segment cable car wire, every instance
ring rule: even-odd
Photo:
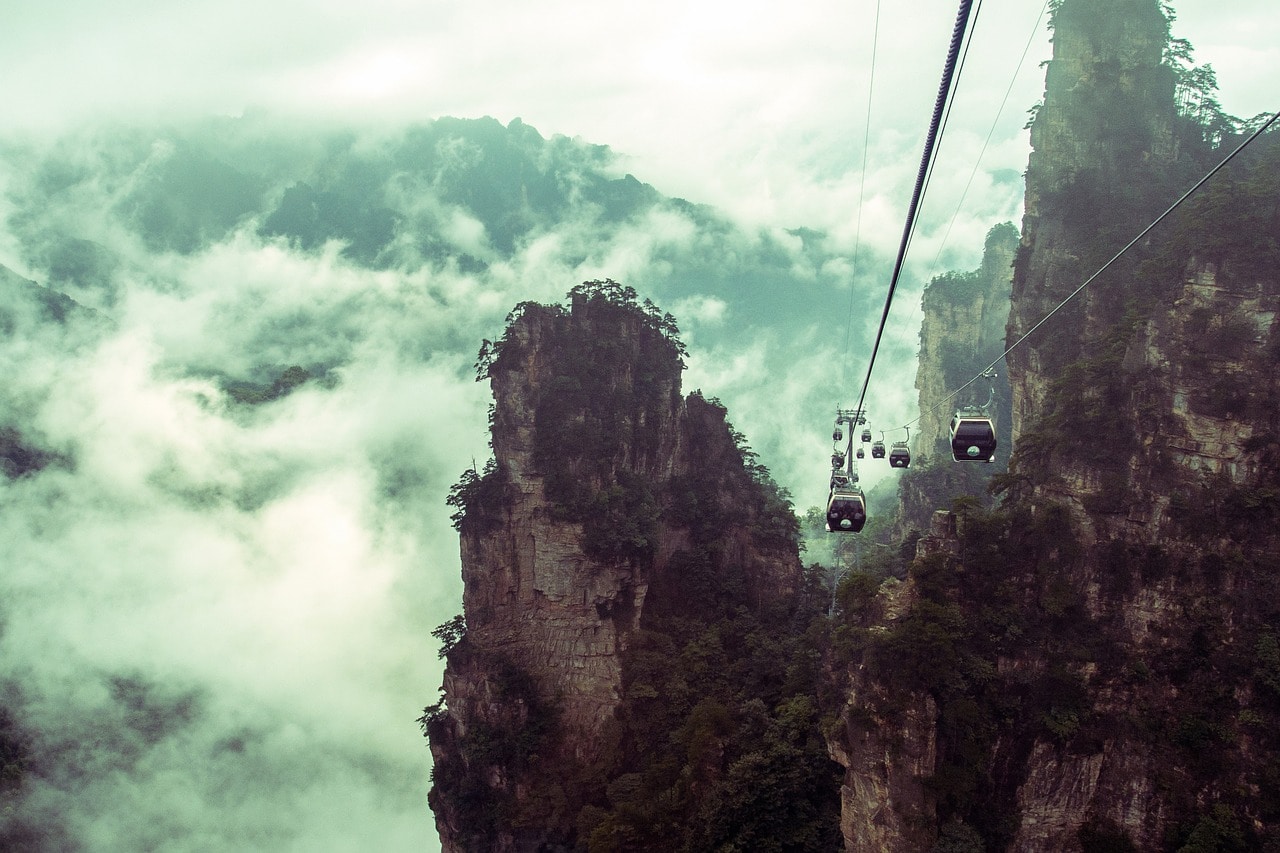
[[[939,130],[944,109],[950,98],[957,61],[967,28],[973,0],[961,0],[945,62],[941,81],[912,198],[908,210],[907,219],[876,336],[856,409],[862,412],[868,387],[907,249],[927,176],[939,136]]]
[[[1138,243],[1162,221],[1185,202],[1241,152],[1280,118],[1280,111],[1277,111],[1229,154],[1198,181],[1109,260],[1069,294],[1063,300],[1009,346],[992,362],[936,405],[902,427],[906,428],[919,421],[927,414],[931,414],[941,409],[976,381],[986,376],[1011,352],[1025,341],[1054,315],[1086,288],[1117,260]]]
[[[1036,36],[1040,31],[1040,24],[1048,8],[1049,0],[1045,0],[1029,35],[1018,63],[1013,73],[1001,103],[997,111],[951,218],[944,233],[930,268],[931,271],[924,281],[929,282],[936,276],[941,256],[946,247],[949,236],[958,218],[978,170],[997,128]],[[907,329],[911,328],[921,307],[918,302],[913,304],[911,316],[900,328],[899,346],[903,346]]]
[[[851,338],[856,295],[857,291],[856,283],[860,246],[860,232],[867,168],[872,105],[874,92],[875,71],[878,42],[878,27],[880,12],[880,0],[877,0],[872,32],[871,66],[868,87],[866,118],[864,124],[864,138],[863,155],[855,229],[855,239],[850,286],[850,294],[845,335],[841,360],[844,367],[844,378],[847,379],[848,367],[848,355]]]
[[[955,76],[961,76],[964,68],[972,42],[972,33],[981,10],[981,0],[975,0],[970,20],[969,38],[965,41],[956,66]],[[948,97],[938,133],[939,141],[945,134],[955,101],[954,88]],[[921,203],[927,194],[938,159],[936,149],[929,161],[927,174],[920,192]],[[918,213],[912,222],[904,256],[910,252],[910,246],[919,223]]]

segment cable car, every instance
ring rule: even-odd
[[[861,532],[866,521],[866,504],[863,492],[857,487],[845,484],[837,485],[833,483],[827,507],[827,531],[832,532]]]
[[[861,459],[865,459],[865,451],[862,447],[858,447],[856,451],[856,458]]]
[[[837,451],[831,456],[832,469],[839,469],[844,466],[845,458],[845,453]]]
[[[871,429],[867,428],[862,431],[861,436],[861,442],[872,442],[872,434]]]
[[[880,459],[885,458],[886,454],[885,442],[877,440],[871,445],[871,452],[872,458]]]
[[[900,468],[905,468],[909,467],[911,457],[907,442],[895,442],[890,449],[888,456],[888,460],[891,467]]]
[[[843,440],[843,433],[838,424],[834,429],[832,438],[834,443],[838,443]]]
[[[997,445],[997,441],[992,419],[978,410],[962,410],[956,412],[950,424],[951,445],[954,459],[958,461],[975,461],[992,462]]]

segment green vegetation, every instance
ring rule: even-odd
[[[811,575],[801,609],[792,613],[752,612],[750,587],[733,581],[733,571],[704,571],[717,547],[713,542],[699,554],[672,561],[669,584],[650,596],[667,603],[629,643],[624,660],[625,699],[618,713],[616,751],[605,759],[606,796],[583,807],[578,820],[578,848],[592,851],[633,850],[825,850],[839,847],[839,768],[828,759],[820,729],[817,697],[823,630],[820,615],[823,599]]]
[[[455,529],[468,534],[485,534],[501,526],[509,499],[509,482],[507,476],[494,459],[489,459],[480,474],[473,467],[465,470],[458,481],[452,485],[445,503],[456,510],[450,518]]]
[[[246,381],[225,380],[223,385],[228,397],[236,403],[247,405],[256,405],[282,399],[316,377],[312,372],[298,365],[294,365],[285,369],[271,383],[257,383]]]
[[[447,714],[439,702],[425,709],[418,721],[431,742],[456,744],[457,760],[437,760],[432,769],[432,804],[446,794],[463,830],[470,849],[528,819],[517,801],[516,792],[510,784],[492,784],[495,772],[508,779],[537,773],[545,754],[556,745],[559,713],[557,703],[541,698],[533,677],[500,655],[482,656],[481,667],[489,674],[486,686],[489,700],[485,717],[469,720],[466,737],[456,737],[448,724]],[[464,660],[476,665],[472,651],[463,644],[449,649],[451,663]]]

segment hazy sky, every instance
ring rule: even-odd
[[[412,721],[441,682],[430,629],[461,610],[456,541],[442,496],[472,456],[484,456],[486,389],[464,378],[479,338],[519,299],[557,299],[583,276],[642,277],[655,241],[691,240],[688,223],[667,215],[615,236],[585,267],[565,264],[552,237],[491,268],[483,280],[355,269],[332,252],[294,253],[247,230],[194,256],[151,255],[115,223],[80,221],[77,233],[119,253],[121,293],[114,332],[32,332],[32,342],[0,341],[0,426],[17,422],[77,464],[1,485],[0,666],[21,684],[0,686],[75,773],[39,789],[25,807],[94,849],[432,850],[437,844],[425,800],[430,759]],[[958,4],[936,0],[882,4],[870,128],[866,125],[874,3],[617,4],[473,2],[80,2],[9,4],[0,33],[1,136],[41,139],[96,121],[131,126],[260,110],[299,122],[396,126],[441,116],[519,118],[541,131],[611,146],[635,175],[665,194],[720,207],[746,226],[776,232],[801,226],[829,230],[842,248],[893,257]],[[976,267],[987,228],[1021,216],[1016,179],[1027,165],[1026,110],[1041,97],[1049,40],[1033,0],[985,0],[889,342],[878,403],[899,422],[913,416],[914,296],[933,273]],[[764,352],[784,346],[766,326],[717,351],[698,345],[734,308],[697,292],[672,305],[692,350],[686,385],[719,397],[802,510],[821,498],[826,424],[800,421],[845,327],[849,293],[834,289],[806,332],[784,343],[798,353],[785,371],[763,375]],[[1280,7],[1271,0],[1182,0],[1174,27],[1217,72],[1224,109],[1243,118],[1274,109]],[[235,366],[275,336],[295,335],[279,351],[343,346],[341,384],[307,388],[248,417],[235,411],[211,382],[190,379],[190,364]],[[294,321],[304,314],[343,326],[343,338],[307,339]],[[0,263],[37,278],[19,263],[13,235],[0,228]],[[65,226],[78,212],[72,203],[46,215]],[[433,349],[430,342],[461,338],[467,351]],[[1009,86],[1010,100],[982,151]],[[0,170],[0,188],[23,181]]]
[[[693,4],[664,0],[637,5],[556,1],[538,4],[380,0],[356,4],[319,0],[190,2],[65,0],[49,4],[14,4],[0,33],[0,70],[6,127],[48,127],[93,117],[123,120],[261,108],[305,116],[401,122],[442,115],[520,117],[543,132],[585,137],[636,158],[636,172],[664,192],[731,207],[760,219],[787,221],[853,219],[847,184],[865,126],[874,1],[803,0],[796,3]],[[882,4],[872,119],[877,154],[915,162],[958,4],[949,0]],[[1246,117],[1270,109],[1279,57],[1280,6],[1265,0],[1181,0],[1174,33],[1192,40],[1198,61],[1215,65],[1226,111]],[[952,126],[984,138],[1042,7],[1038,0],[985,0]],[[1038,63],[1048,56],[1047,34],[1040,30],[987,157],[1021,172],[1024,111],[1043,91]]]

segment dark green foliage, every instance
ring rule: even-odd
[[[930,283],[925,295],[926,300],[939,299],[955,306],[968,306],[973,304],[977,298],[984,290],[987,283],[978,269],[970,272],[951,271],[936,276]]]
[[[312,372],[298,365],[294,365],[284,369],[271,383],[258,383],[228,380],[224,382],[224,389],[230,399],[237,403],[248,405],[256,405],[277,400],[287,396],[306,383],[316,377]]]
[[[1205,478],[1197,485],[1185,486],[1170,496],[1169,515],[1179,533],[1185,536],[1249,536],[1268,529],[1280,519],[1280,487],[1269,483],[1260,485],[1236,484],[1223,475]]]
[[[812,850],[835,849],[839,844],[839,768],[829,760],[819,728],[816,693],[821,660],[818,620],[825,599],[805,586],[798,602],[761,609],[743,566],[727,558],[728,537],[745,533],[759,543],[784,543],[794,554],[797,523],[781,492],[764,488],[770,481],[743,441],[724,421],[724,408],[696,393],[687,398],[688,417],[699,426],[688,431],[688,440],[707,445],[689,451],[706,462],[699,475],[672,479],[665,488],[666,523],[688,530],[691,546],[672,555],[661,575],[652,579],[642,630],[630,637],[623,659],[624,701],[618,712],[618,750],[608,770],[607,798],[589,804],[579,815],[579,848],[594,851]]]
[[[1083,823],[1077,833],[1083,853],[1138,853],[1138,849],[1126,832],[1109,821],[1095,819]]]
[[[585,513],[584,530],[584,551],[589,558],[598,562],[647,561],[651,559],[656,545],[656,532],[660,509],[645,478],[622,469],[617,476],[618,483],[595,492]]]
[[[1269,694],[1273,700],[1280,699],[1280,643],[1274,630],[1264,630],[1259,637],[1254,649],[1255,661],[1254,678],[1259,687]]]
[[[792,636],[741,611],[701,631],[684,617],[672,617],[634,637],[623,664],[628,696],[619,712],[623,737],[619,773],[608,789],[608,801],[582,811],[590,829],[580,841],[587,850],[760,850],[793,851],[834,849],[839,846],[838,811],[839,768],[828,760],[819,727],[815,691],[819,657],[805,651],[806,637]]]
[[[1063,506],[1042,503],[1032,512],[1017,507],[988,512],[971,499],[955,502],[961,541],[960,560],[939,553],[915,562],[911,571],[919,597],[905,616],[891,623],[887,631],[862,633],[860,642],[836,648],[869,667],[880,685],[891,687],[889,704],[867,709],[868,720],[895,716],[894,701],[919,702],[918,695],[929,694],[937,705],[937,758],[934,772],[925,782],[941,821],[956,822],[938,843],[1002,848],[1016,824],[1016,789],[1008,786],[1007,773],[1018,773],[1036,739],[1056,742],[1064,749],[1087,748],[1098,726],[1081,664],[1114,660],[1118,654],[1090,616],[1072,579],[1087,559],[1070,512]],[[854,626],[873,607],[871,584],[854,575],[842,619]],[[1043,661],[1042,669],[1000,675],[997,660],[1029,654]]]
[[[547,365],[554,365],[554,375],[540,387],[534,406],[533,456],[555,518],[584,523],[588,556],[601,562],[644,561],[652,554],[656,525],[664,501],[668,518],[709,536],[745,508],[729,506],[721,494],[727,484],[723,471],[740,469],[755,488],[738,481],[731,489],[751,505],[746,508],[761,542],[790,546],[798,536],[798,523],[786,491],[778,487],[739,434],[724,422],[724,410],[695,393],[688,401],[692,420],[716,422],[733,437],[732,459],[706,460],[729,465],[714,476],[679,476],[660,486],[646,470],[657,463],[662,427],[673,431],[679,406],[678,383],[686,352],[675,319],[646,299],[642,303],[634,289],[607,279],[585,282],[569,291],[571,310],[529,302],[519,304],[508,316],[506,330],[496,342],[484,340],[475,364],[478,381],[521,366],[525,341],[535,334]],[[498,492],[498,474],[466,472],[450,493],[449,504],[458,508],[453,520],[457,526],[478,503],[479,490],[489,484]],[[691,455],[700,459],[708,455],[693,447]]]
[[[1241,853],[1246,850],[1257,849],[1251,845],[1240,820],[1230,807],[1225,804],[1217,803],[1194,825],[1184,839],[1178,839],[1168,847],[1180,853]]]
[[[837,598],[842,612],[856,619],[861,615],[875,598],[882,580],[880,576],[868,572],[853,571],[848,573],[840,583],[837,590]]]
[[[1138,323],[1136,314],[1130,313],[1092,344],[1088,355],[1069,364],[1052,380],[1045,413],[1037,423],[1019,437],[1018,450],[1009,478],[998,479],[994,486],[1002,492],[1021,481],[1043,486],[1054,474],[1057,458],[1084,458],[1109,475],[1098,493],[1090,498],[1098,512],[1120,512],[1126,509],[1128,485],[1124,476],[1125,466],[1141,444],[1134,416],[1135,400],[1142,387],[1142,379],[1124,368],[1125,353]]]
[[[458,614],[450,620],[433,629],[431,633],[441,644],[437,657],[444,660],[454,648],[465,638],[466,628],[465,619],[462,614]]]
[[[434,744],[454,740],[458,760],[438,760],[433,767],[431,801],[447,797],[469,842],[478,845],[501,830],[508,830],[520,821],[521,813],[513,791],[507,784],[492,784],[494,770],[499,767],[512,778],[535,771],[545,751],[554,748],[559,716],[558,705],[541,697],[531,676],[505,658],[493,656],[487,660],[485,670],[492,673],[487,686],[493,699],[487,718],[470,720],[464,736],[452,732],[448,716],[439,703],[428,707],[419,721]]]
[[[450,517],[454,528],[464,533],[483,534],[492,530],[501,524],[508,505],[510,485],[507,476],[494,459],[489,459],[480,474],[473,467],[465,470],[458,481],[451,486],[445,503],[456,510]]]
[[[971,827],[961,821],[954,820],[946,823],[940,829],[938,840],[931,849],[929,853],[985,853],[986,847],[980,834]]]

